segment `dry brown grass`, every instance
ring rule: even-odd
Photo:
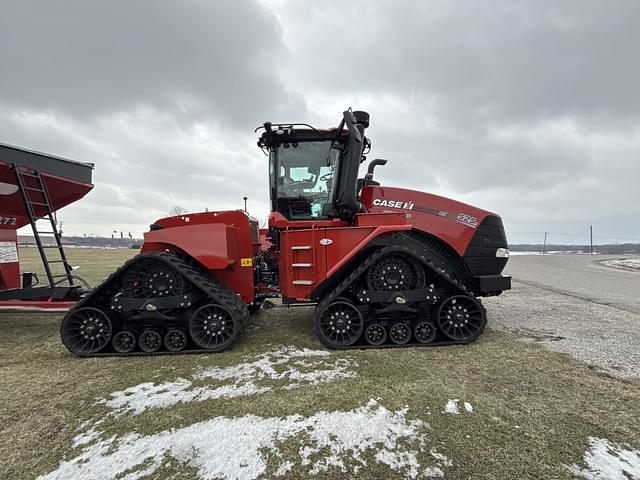
[[[430,423],[429,444],[452,459],[454,466],[445,470],[447,479],[570,478],[564,466],[581,460],[588,436],[606,437],[612,441],[640,446],[640,384],[606,377],[561,354],[552,353],[537,345],[522,343],[513,335],[489,330],[477,343],[462,347],[412,348],[338,352],[334,355],[357,361],[358,378],[288,391],[281,390],[250,397],[189,403],[108,421],[103,425],[106,434],[136,431],[145,434],[192,424],[218,415],[237,416],[249,413],[267,417],[314,413],[321,410],[351,410],[376,397],[390,410],[409,405],[409,417],[422,419]],[[73,357],[62,347],[58,336],[59,316],[0,316],[0,479],[27,479],[53,470],[64,455],[71,455],[70,441],[83,421],[100,417],[107,410],[94,402],[112,392],[146,381],[160,381],[189,376],[197,366],[232,365],[280,344],[321,349],[311,330],[310,309],[262,311],[253,321],[259,328],[250,330],[231,351],[216,355],[200,355],[83,359]],[[72,258],[90,260],[82,266],[95,279],[103,277],[131,253],[118,251],[88,252],[72,252]],[[448,398],[471,402],[475,408],[474,414],[446,415],[441,413]],[[193,478],[194,469],[170,461],[158,478]],[[372,462],[357,478],[386,478],[390,472]],[[298,464],[290,473],[289,478],[304,478],[305,470]],[[352,478],[333,470],[323,478]],[[295,438],[282,450],[295,452]]]

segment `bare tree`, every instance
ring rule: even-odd
[[[187,210],[183,207],[179,206],[175,206],[171,208],[169,212],[169,215],[173,216],[180,215],[187,213]]]

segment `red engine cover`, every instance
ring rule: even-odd
[[[404,214],[407,220],[413,227],[439,238],[450,245],[459,255],[463,255],[479,224],[489,215],[495,214],[470,205],[433,194],[405,189],[389,187],[369,186],[362,189],[361,201],[370,213],[392,212]]]

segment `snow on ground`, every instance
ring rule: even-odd
[[[406,419],[407,408],[391,411],[372,399],[368,404],[350,411],[320,412],[308,417],[299,415],[266,418],[253,415],[238,417],[217,417],[179,429],[173,429],[146,436],[133,433],[101,440],[95,437],[89,439],[75,458],[61,462],[56,470],[38,478],[42,480],[67,479],[82,480],[123,478],[134,480],[157,474],[169,457],[197,469],[200,478],[241,479],[253,479],[267,473],[267,456],[272,464],[269,469],[272,475],[284,475],[297,465],[306,472],[305,476],[320,474],[334,468],[355,475],[367,463],[366,456],[410,479],[434,477],[443,477],[445,468],[453,464],[448,458],[434,449],[430,450],[432,465],[420,465],[416,454],[428,443],[425,431],[429,426],[420,420]],[[282,442],[293,437],[299,437],[301,446],[294,457],[285,460],[281,448]]]
[[[305,349],[290,347],[283,347],[260,355],[255,360],[228,367],[213,367],[197,371],[191,379],[179,378],[173,381],[158,383],[146,382],[111,394],[109,399],[102,399],[97,403],[106,404],[116,416],[129,412],[137,415],[148,409],[169,407],[176,404],[213,399],[255,395],[279,389],[287,390],[345,379],[355,378],[357,374],[351,369],[357,365],[353,360],[333,358],[332,354],[326,351]]]
[[[450,414],[455,414],[455,415],[459,414],[458,401],[460,400],[456,399],[451,399],[450,401],[449,399],[445,407],[444,412]]]
[[[587,468],[583,468],[575,464],[568,467],[569,471],[577,477],[589,480],[640,480],[640,450],[634,450],[628,449],[619,444],[613,443],[601,438],[589,437],[590,448],[584,455],[584,462]]]
[[[458,404],[460,400],[458,399],[449,399],[446,404],[443,413],[454,415],[460,414],[460,410]],[[471,403],[465,401],[463,404],[465,411],[469,413],[473,413],[474,409]]]
[[[601,262],[605,265],[612,267],[629,269],[640,270],[640,258],[625,258],[623,259],[618,259],[608,260]]]
[[[88,429],[80,433],[73,438],[72,448],[77,448],[91,443],[98,439],[100,432],[96,430],[96,426],[100,423],[95,424]],[[80,426],[81,429],[86,427]]]

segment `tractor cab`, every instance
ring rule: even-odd
[[[267,122],[261,128],[265,129],[257,143],[269,157],[269,167],[271,211],[283,216],[289,221],[309,221],[339,219],[350,221],[363,208],[357,199],[358,171],[360,163],[366,158],[364,154],[371,144],[364,134],[364,129],[369,125],[369,115],[365,112],[353,112],[349,110],[345,112],[338,128],[329,130],[319,130],[307,124],[292,124],[284,125]]]
[[[327,219],[335,215],[334,203],[336,195],[337,179],[343,148],[342,142],[324,139],[299,142],[286,142],[272,148],[269,154],[270,184],[272,210],[282,213],[288,220],[306,220]]]

